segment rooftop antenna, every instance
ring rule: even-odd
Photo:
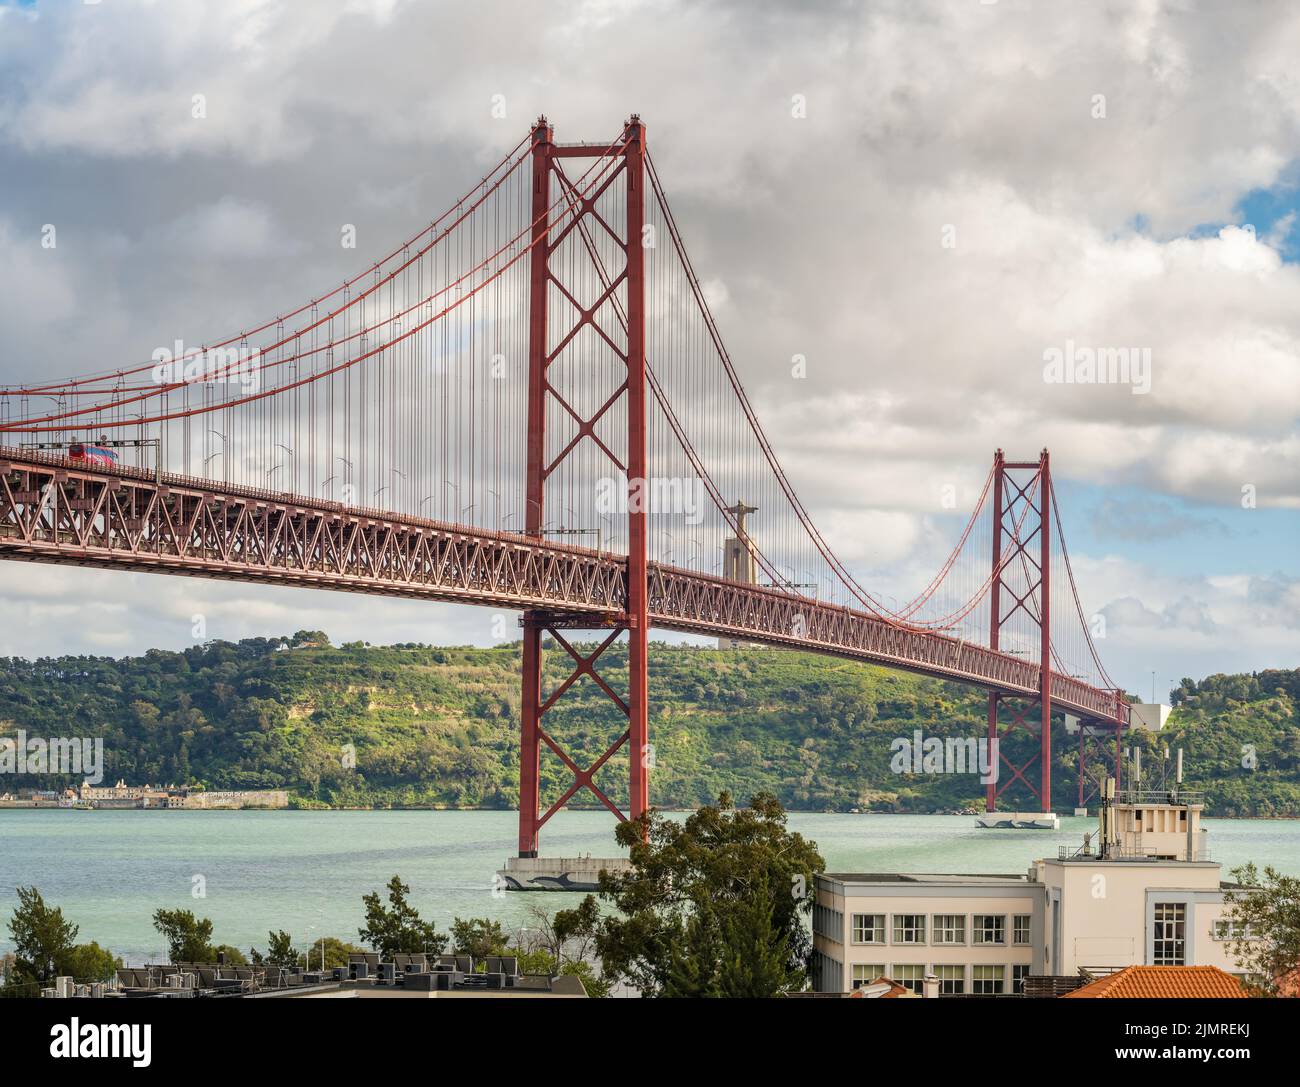
[[[1099,810],[1099,859],[1109,859],[1111,852],[1112,842],[1115,836],[1114,817],[1112,808],[1115,798],[1115,778],[1107,777],[1103,785],[1101,793],[1101,802]]]

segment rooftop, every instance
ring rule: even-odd
[[[824,878],[845,883],[940,883],[953,884],[968,883],[973,881],[986,882],[1028,883],[1028,874],[985,873],[838,873],[829,872],[820,874]]]
[[[1233,976],[1214,966],[1129,966],[1066,994],[1063,998],[1245,998],[1248,994]]]

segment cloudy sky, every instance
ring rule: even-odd
[[[139,360],[177,335],[196,343],[333,286],[456,199],[545,112],[562,140],[607,140],[638,111],[721,327],[788,472],[836,549],[869,567],[870,587],[906,597],[922,557],[944,553],[954,530],[935,502],[944,484],[978,489],[996,446],[1027,459],[1048,445],[1084,607],[1107,618],[1101,651],[1115,679],[1145,694],[1188,676],[1300,664],[1300,223],[1296,220],[1300,122],[1300,8],[1288,3],[891,1],[852,3],[417,2],[413,0],[0,2],[0,381],[90,371]],[[489,642],[501,627],[489,612],[177,579],[0,565],[0,654],[121,653],[191,644],[193,614],[206,615],[206,636],[232,638],[321,627],[337,640]],[[1149,350],[1149,386],[1045,381],[1045,358],[1072,348]],[[341,223],[358,224],[357,252],[339,249]],[[41,248],[43,225],[57,225],[58,248]],[[792,356],[807,358],[807,378],[791,380]]]

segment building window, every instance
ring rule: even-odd
[[[886,919],[884,914],[853,914],[853,944],[884,944]]]
[[[891,979],[919,995],[923,993],[923,980],[925,973],[925,965],[896,965],[892,969]]]
[[[1218,941],[1229,941],[1253,938],[1254,934],[1253,929],[1249,925],[1234,921],[1224,920],[1215,921],[1213,929],[1213,938]]]
[[[1185,955],[1186,907],[1184,903],[1157,903],[1154,905],[1153,946],[1152,965],[1185,965]]]
[[[977,995],[997,995],[1002,993],[1004,989],[1005,968],[1000,965],[973,965],[972,970],[972,992]]]
[[[812,923],[814,932],[836,943],[843,943],[843,912],[816,903],[813,910]]]
[[[939,991],[941,995],[963,995],[965,991],[965,967],[961,965],[936,965],[935,971],[940,983]]]
[[[893,918],[893,943],[898,944],[924,944],[926,940],[925,932],[926,928],[926,916],[922,914],[895,914]]]
[[[965,915],[935,915],[933,919],[933,932],[932,943],[937,944],[951,944],[960,945],[966,943],[965,934],[966,920]]]
[[[820,952],[815,952],[813,959],[813,987],[816,992],[843,992],[843,978],[842,965],[836,960]]]
[[[852,988],[856,990],[886,975],[886,968],[884,964],[853,964],[853,973]]]
[[[973,944],[1006,944],[1006,917],[999,915],[974,915],[972,923],[973,939]]]
[[[1018,964],[1012,966],[1012,992],[1015,994],[1023,994],[1024,990],[1024,982],[1030,971],[1030,966],[1027,964]]]
[[[1013,943],[1017,945],[1029,945],[1031,941],[1031,915],[1014,915],[1013,922]]]

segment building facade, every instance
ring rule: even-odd
[[[1209,860],[1198,804],[1138,797],[1110,808],[1097,842],[1032,863],[1024,874],[1001,875],[826,873],[817,877],[813,924],[813,985],[818,992],[848,991],[885,976],[921,994],[925,977],[937,978],[940,995],[1004,995],[1020,993],[1026,976],[1104,973],[1131,965],[1211,965],[1242,977],[1231,951],[1224,896],[1234,885],[1221,881],[1220,865]]]

